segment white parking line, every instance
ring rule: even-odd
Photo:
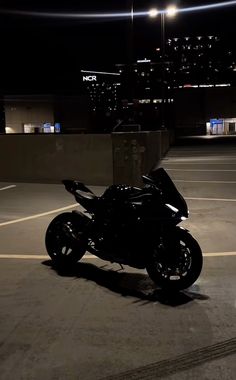
[[[212,162],[213,160],[210,160],[211,162],[208,162],[209,160],[201,160],[203,161],[197,160],[188,160],[188,162],[182,161],[173,161],[165,162],[165,165],[199,165],[233,165],[235,166],[236,165],[236,161],[235,163],[229,162],[217,162],[219,161]]]
[[[169,168],[165,168],[166,171],[173,171],[190,172],[236,172],[236,169],[183,169]]]
[[[2,188],[0,188],[0,192],[1,191],[9,189],[16,187],[16,185],[10,185]]]
[[[68,206],[57,209],[52,210],[47,212],[42,213],[33,215],[28,217],[17,219],[11,221],[5,222],[0,223],[0,227],[4,226],[21,222],[27,221],[33,219],[39,218],[40,217],[45,216],[59,212],[67,210],[75,207],[78,206],[78,203],[76,203]]]
[[[51,258],[47,255],[40,255],[34,254],[36,255],[28,254],[0,254],[0,259],[29,259],[33,260],[44,259],[49,259]],[[91,259],[92,258],[97,258],[94,255],[86,254],[83,258]]]
[[[51,258],[47,255],[36,255],[28,254],[30,255],[25,254],[21,255],[22,254],[0,254],[0,259],[25,259],[34,260],[49,259]],[[211,253],[203,253],[203,256],[206,257],[220,257],[227,256],[225,257],[232,256],[236,256],[236,252],[215,252]],[[91,254],[85,254],[83,257],[83,259],[99,259],[99,258]]]
[[[198,180],[178,180],[174,179],[174,182],[185,183],[201,183],[218,184],[236,184],[236,181],[214,181]]]
[[[217,155],[219,156],[211,155],[204,155],[204,151],[201,155],[187,155],[189,154],[178,156],[171,156],[163,158],[162,158],[161,162],[166,163],[164,164],[173,163],[171,162],[176,163],[191,162],[189,163],[196,162],[205,162],[203,161],[210,162],[216,162],[214,161],[220,162],[225,161],[234,163],[235,159],[236,161],[236,156],[227,156],[221,155],[223,156]]]
[[[227,202],[236,202],[236,199],[224,198],[203,198],[187,197],[183,197],[187,200],[205,201],[212,201]]]
[[[204,253],[203,256],[206,257],[214,257],[229,256],[236,256],[236,252],[217,252],[213,253]]]

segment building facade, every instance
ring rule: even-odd
[[[177,37],[166,40],[164,56],[160,48],[156,48],[154,61],[150,59],[142,59],[131,65],[116,65],[121,75],[121,96],[126,107],[132,109],[136,118],[140,121],[139,115],[143,115],[143,126],[156,129],[164,127],[177,129],[178,133],[190,134],[234,134],[236,117],[235,100],[236,72],[236,52],[232,43],[217,36],[196,36],[192,37]]]
[[[53,133],[79,133],[88,131],[90,127],[90,116],[88,108],[88,99],[83,95],[39,95],[31,94],[33,95],[18,95],[8,95],[3,97],[2,126],[2,133],[26,133],[30,134]]]
[[[0,108],[0,133],[53,133],[58,131],[68,133],[79,133],[83,132],[108,133],[116,129],[119,124],[128,125],[139,125],[139,130],[176,129],[179,134],[236,134],[236,99],[235,95],[236,81],[236,52],[233,43],[215,36],[169,37],[166,41],[164,54],[158,46],[152,59],[146,58],[140,59],[131,64],[116,64],[113,68],[106,70],[81,70],[77,89],[73,94],[43,95],[6,95],[1,97]]]

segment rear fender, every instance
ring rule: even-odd
[[[73,222],[74,222],[76,226],[81,232],[86,230],[91,221],[91,219],[83,213],[77,210],[73,210],[72,213],[73,218]]]

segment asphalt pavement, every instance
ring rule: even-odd
[[[65,191],[63,185],[15,183],[0,183],[0,242],[0,380],[47,380],[151,379],[164,378],[170,380],[184,379],[234,380],[236,375],[235,355],[236,351],[236,236],[235,232],[236,210],[236,145],[232,143],[207,144],[194,140],[194,144],[182,144],[172,147],[160,165],[165,168],[187,201],[190,212],[190,219],[183,223],[199,242],[204,253],[204,266],[201,276],[191,288],[173,297],[166,295],[152,283],[145,271],[126,267],[123,272],[118,265],[103,261],[88,255],[71,272],[59,273],[52,268],[44,246],[44,237],[47,226],[55,215],[64,211],[70,211],[76,207],[74,198]],[[91,187],[99,195],[105,190],[101,187]]]

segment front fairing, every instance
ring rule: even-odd
[[[162,202],[172,215],[181,220],[188,217],[188,213],[189,215],[187,204],[184,198],[179,192],[171,179],[167,173],[163,168],[157,168],[159,169],[152,170],[147,177],[143,177],[144,183],[148,179],[158,188],[161,194]]]

